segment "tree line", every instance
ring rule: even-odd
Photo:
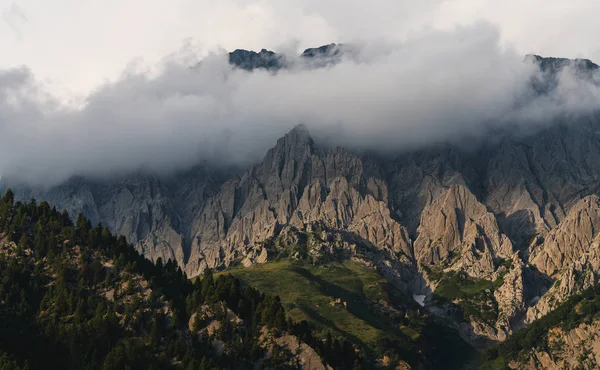
[[[251,369],[261,360],[264,366],[283,368],[289,364],[285,355],[277,350],[267,360],[260,339],[264,327],[274,334],[291,333],[314,348],[325,361],[336,369],[359,369],[368,367],[364,355],[344,338],[318,338],[308,321],[294,322],[288,318],[279,297],[264,294],[229,275],[214,277],[210,269],[192,282],[172,260],[153,262],[145,258],[122,236],[116,236],[100,223],[95,226],[80,213],[73,222],[67,211],[59,211],[44,201],[39,203],[34,199],[18,203],[10,188],[0,200],[0,236],[16,244],[16,250],[0,252],[0,369],[42,369],[53,368],[76,369]],[[219,307],[220,302],[242,320],[234,327],[221,311],[213,313],[222,324],[214,336],[227,345],[227,351],[219,354],[211,343],[213,338],[195,332],[205,324],[198,318],[189,329],[190,318],[199,316],[203,306]],[[141,286],[139,276],[149,283],[147,291]]]

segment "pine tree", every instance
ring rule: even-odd
[[[5,193],[2,199],[2,202],[10,207],[13,207],[14,203],[14,194],[12,190],[12,189],[9,188]]]
[[[22,252],[28,247],[28,241],[26,233],[23,233],[20,238],[18,244],[19,251]]]
[[[46,239],[44,236],[43,227],[39,221],[36,225],[34,233],[34,242],[35,252],[38,257],[42,257],[46,255],[47,249],[46,243]]]
[[[150,331],[151,339],[151,345],[155,347],[159,345],[160,344],[161,336],[161,327],[159,319],[156,315],[154,315],[152,320],[151,327],[151,333]]]
[[[63,226],[67,226],[71,225],[71,222],[70,217],[66,209],[62,211],[61,217],[61,221]]]
[[[211,299],[212,298],[211,296],[214,289],[214,281],[213,277],[212,272],[210,269],[206,269],[203,276],[202,281],[202,286],[201,291],[202,299],[203,301],[207,301]]]

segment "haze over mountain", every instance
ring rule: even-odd
[[[122,368],[155,362],[159,368],[253,368],[364,369],[371,368],[596,369],[600,362],[600,232],[600,84],[599,49],[595,49],[597,5],[587,2],[502,2],[459,0],[408,1],[344,2],[228,0],[219,3],[154,0],[124,0],[118,7],[80,3],[77,16],[59,2],[50,8],[37,0],[7,4],[0,27],[0,42],[10,39],[14,47],[0,59],[0,282],[0,328],[0,363],[9,368]],[[100,21],[113,25],[99,40]],[[54,78],[63,79],[76,93],[63,90]],[[177,51],[177,43],[188,34],[196,35]],[[8,27],[15,40],[1,32]]]
[[[135,174],[100,179],[85,172],[57,186],[20,186],[8,176],[2,180],[15,188],[17,199],[42,198],[74,215],[80,212],[126,237],[148,259],[174,260],[189,276],[197,276],[208,268],[221,269],[237,265],[249,266],[276,260],[286,246],[299,246],[299,253],[317,261],[329,258],[351,259],[372,267],[406,295],[416,297],[432,313],[453,323],[466,341],[480,348],[505,339],[519,327],[535,321],[572,295],[595,284],[598,275],[597,230],[596,214],[600,156],[599,117],[592,105],[571,105],[571,95],[562,95],[570,88],[584,97],[596,90],[595,74],[598,66],[587,60],[569,60],[528,56],[518,63],[541,72],[523,75],[525,89],[530,92],[512,104],[511,120],[494,120],[488,125],[472,124],[454,126],[455,130],[480,129],[478,145],[466,145],[448,135],[424,134],[428,143],[403,142],[396,151],[359,151],[365,146],[333,147],[322,133],[325,126],[316,126],[316,140],[309,125],[299,125],[279,139],[262,160],[242,171],[200,162],[190,169],[172,173],[140,171]],[[359,67],[354,48],[332,46],[309,50],[298,59],[277,59],[277,54],[236,51],[229,55],[229,62],[271,80],[307,73],[327,74],[345,66]],[[477,287],[456,296],[460,284]],[[226,72],[234,75],[254,76],[234,68]],[[351,50],[349,61],[344,62],[344,50]],[[564,102],[550,109],[549,102]],[[454,311],[463,313],[456,319]],[[205,60],[196,69],[202,70]]]
[[[43,0],[0,0],[0,44],[11,50],[0,58],[0,68],[27,65],[41,82],[63,99],[78,101],[104,82],[117,80],[126,66],[138,70],[152,67],[167,55],[198,60],[217,47],[230,51],[240,47],[250,50],[266,49],[295,54],[307,48],[334,42],[372,41],[397,43],[431,30],[447,31],[480,22],[496,26],[502,48],[513,48],[519,56],[529,53],[576,58],[580,56],[600,61],[600,54],[595,37],[600,29],[594,15],[600,11],[600,4],[586,0],[567,2],[556,0],[510,0],[499,2],[488,0],[425,0],[418,3],[406,0],[379,0],[375,1],[353,0],[340,1],[290,0],[284,3],[276,0],[226,0],[219,2],[204,0],[111,0],[79,3],[73,7],[70,0],[58,0],[50,4]]]
[[[384,153],[412,150],[423,146],[447,141],[469,143],[478,138],[488,137],[491,129],[529,130],[554,123],[557,116],[586,114],[597,108],[598,90],[594,75],[589,79],[575,78],[571,68],[565,68],[556,76],[557,84],[548,94],[539,97],[531,87],[531,78],[543,79],[534,63],[511,50],[500,48],[498,30],[486,24],[478,24],[446,32],[434,31],[422,33],[401,43],[353,45],[335,61],[321,68],[293,55],[285,55],[291,66],[277,70],[232,68],[225,54],[212,54],[195,67],[168,60],[158,75],[130,71],[117,81],[105,84],[91,93],[81,108],[65,108],[42,88],[27,67],[0,71],[0,118],[2,134],[0,141],[0,175],[36,185],[52,185],[76,175],[102,177],[144,169],[160,173],[187,169],[204,160],[218,166],[247,165],[258,161],[275,141],[297,124],[305,123],[317,140],[331,146],[342,145],[349,148],[373,150]]]

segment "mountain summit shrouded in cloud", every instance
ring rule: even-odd
[[[0,368],[148,368],[150,362],[161,368],[413,368],[417,369],[490,368],[598,368],[600,357],[600,137],[600,50],[594,47],[599,6],[588,0],[504,2],[485,0],[366,1],[264,0],[110,0],[72,4],[59,0],[48,6],[40,0],[22,0],[19,4],[27,18],[16,35],[10,24],[0,26],[0,42],[7,50],[0,59],[0,300],[7,308],[0,311],[0,341]]]
[[[31,69],[21,68],[0,71],[0,174],[4,177],[35,183],[55,183],[76,174],[98,176],[147,169],[159,172],[183,169],[204,160],[221,164],[246,164],[260,158],[271,143],[296,124],[306,123],[317,138],[327,139],[332,145],[345,145],[351,148],[391,151],[402,151],[429,144],[481,136],[490,128],[498,128],[506,124],[526,126],[551,123],[557,115],[589,113],[598,107],[599,91],[593,80],[578,78],[569,66],[558,73],[556,87],[548,94],[537,98],[530,82],[542,73],[538,65],[513,51],[500,47],[498,31],[485,23],[445,31],[425,31],[401,43],[355,43],[350,54],[335,55],[335,62],[319,66],[299,61],[302,57],[286,55],[292,66],[275,71],[233,67],[223,53],[211,54],[194,67],[167,59],[161,71],[153,75],[140,72],[128,72],[115,82],[106,83],[89,94],[81,108],[65,108],[42,88]],[[313,49],[314,58],[319,58],[318,49]],[[262,51],[270,59],[277,55]]]

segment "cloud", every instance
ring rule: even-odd
[[[27,23],[17,24],[26,37],[22,42],[15,42],[14,33],[8,25],[0,22],[0,43],[10,49],[11,53],[4,53],[0,61],[0,66],[5,67],[24,63],[34,70],[39,80],[51,80],[55,89],[63,90],[63,95],[87,93],[105,79],[114,79],[130,59],[139,57],[151,65],[188,38],[203,51],[218,46],[232,50],[238,48],[257,49],[264,48],[282,50],[282,45],[301,48],[332,42],[375,40],[403,41],[427,27],[451,29],[458,25],[469,25],[481,20],[497,25],[502,45],[513,45],[520,54],[532,53],[600,59],[600,49],[595,41],[600,28],[595,15],[600,12],[600,2],[588,0],[506,0],[502,1],[488,0],[330,0],[326,1],[312,0],[106,0],[100,1],[48,0],[0,0],[8,10],[13,2],[26,9]]]
[[[259,50],[263,48],[282,50],[284,46],[295,50],[332,42],[383,40],[400,43],[413,37],[427,27],[449,30],[458,25],[471,25],[481,19],[499,27],[501,45],[513,45],[519,54],[533,53],[569,57],[584,57],[600,60],[600,51],[595,38],[600,31],[596,16],[600,11],[600,2],[588,0],[506,0],[502,1],[488,0],[330,0],[326,1],[312,0],[114,0],[92,1],[58,0],[0,0],[0,10],[10,9],[13,2],[26,11],[27,23],[19,23],[20,16],[12,16],[12,21],[23,33],[24,39],[18,42],[8,24],[0,21],[0,44],[11,50],[0,58],[0,69],[25,63],[35,72],[35,76],[66,98],[74,94],[85,94],[107,79],[114,80],[129,60],[139,58],[151,65],[180,45],[183,40],[190,40],[203,53],[215,47],[231,50],[242,48]]]
[[[24,24],[28,21],[25,11],[17,4],[14,1],[7,9],[2,12],[2,17],[4,21],[13,31],[17,39],[22,39],[23,33],[21,27]]]
[[[424,31],[403,42],[362,42],[354,55],[331,67],[316,69],[297,67],[274,74],[264,71],[249,72],[232,69],[223,53],[212,53],[193,69],[180,58],[167,58],[158,74],[131,68],[115,82],[107,83],[94,90],[79,109],[66,108],[44,90],[27,67],[0,71],[0,176],[38,184],[53,184],[74,175],[103,176],[134,171],[143,168],[161,172],[183,169],[204,160],[217,164],[249,164],[259,160],[277,139],[299,123],[306,123],[317,138],[354,148],[390,151],[403,151],[442,141],[485,135],[488,128],[517,123],[522,125],[553,121],[555,116],[564,112],[586,113],[598,108],[598,90],[595,85],[577,80],[568,70],[561,74],[558,87],[553,94],[532,101],[530,82],[537,70],[533,64],[525,62],[523,55],[500,45],[500,32],[486,22],[445,31]]]

